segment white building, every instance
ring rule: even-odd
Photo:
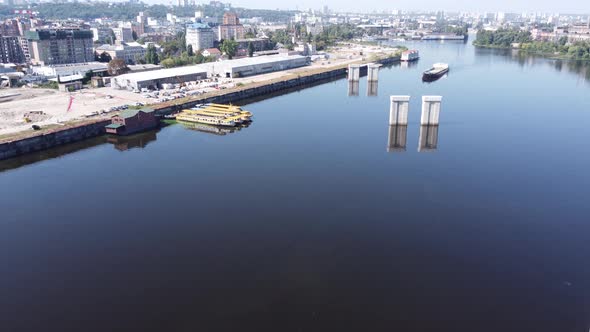
[[[54,78],[58,76],[62,77],[78,75],[84,76],[88,72],[99,73],[103,73],[107,72],[107,63],[92,62],[87,63],[81,63],[62,65],[38,66],[30,66],[30,73],[37,75],[44,76],[50,78]]]
[[[153,90],[162,88],[164,84],[177,84],[181,82],[193,81],[205,79],[207,78],[207,68],[202,65],[196,65],[192,66],[189,66],[173,68],[126,74],[114,77],[111,82],[112,89],[125,90],[135,90],[148,89]]]
[[[220,62],[216,63],[213,74],[217,74],[226,78],[233,78],[250,76],[263,74],[276,71],[281,71],[305,66],[310,64],[310,58],[306,56],[302,56],[296,55],[292,56],[276,55],[271,56],[264,56],[243,58],[234,60]]]
[[[114,33],[117,42],[122,42],[124,43],[129,42],[133,42],[133,32],[131,28],[121,27],[117,27],[119,28],[114,28],[112,29]]]
[[[93,33],[93,41],[96,42],[104,43],[108,37],[111,37],[112,29],[108,28],[92,28],[90,29]]]
[[[186,35],[186,46],[191,45],[194,52],[205,49],[214,47],[215,35],[212,29],[207,24],[199,23],[195,23],[187,26]]]
[[[109,54],[112,59],[119,58],[117,59],[122,59],[128,64],[135,64],[137,60],[145,58],[146,52],[146,48],[136,43],[120,43],[122,44],[112,45],[105,44],[96,48],[96,52],[99,56],[103,53]]]

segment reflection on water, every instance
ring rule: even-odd
[[[227,127],[208,125],[209,124],[194,123],[182,121],[177,122],[182,125],[188,129],[210,134],[222,136],[240,131],[242,128],[246,128],[250,126],[252,122],[246,122],[234,127]]]
[[[372,97],[378,96],[378,82],[376,81],[372,81],[367,83],[367,96]]]
[[[400,67],[405,69],[410,68],[416,67],[418,64],[419,60],[414,60],[416,61],[406,61],[400,62]]]
[[[371,82],[367,82],[367,97],[377,97],[379,94],[379,82],[375,81]]]
[[[152,130],[150,131],[136,134],[128,136],[122,136],[108,135],[106,141],[114,145],[115,149],[120,151],[124,151],[135,148],[146,148],[147,144],[153,141],[156,141],[157,137],[156,133],[160,130]]]
[[[424,125],[420,127],[420,130],[418,152],[433,152],[437,150],[438,140],[438,129],[439,131],[438,125]]]
[[[348,96],[359,96],[359,81],[349,81],[348,84]]]
[[[77,142],[70,143],[34,153],[27,154],[6,160],[0,161],[0,172],[17,168],[38,162],[50,159],[62,157],[64,155],[97,146],[106,143],[106,137],[102,136],[98,137],[92,138]]]
[[[407,125],[390,125],[388,135],[388,143],[387,152],[406,152],[407,132]]]
[[[475,48],[475,55],[489,55],[509,57],[515,61],[522,67],[544,66],[549,65],[554,68],[558,72],[566,71],[575,74],[579,77],[587,81],[590,81],[590,61],[576,60],[570,60],[552,59],[545,56],[523,52],[513,49],[497,49]]]

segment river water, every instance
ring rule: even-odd
[[[469,43],[418,43],[408,45],[419,49],[422,57],[417,64],[382,68],[376,96],[368,96],[366,77],[355,88],[342,79],[243,106],[256,115],[253,124],[232,133],[209,133],[175,125],[125,139],[99,138],[0,163],[0,331],[560,331],[587,331],[590,326],[590,71],[588,64],[522,56],[506,51],[474,49]],[[443,99],[439,128],[420,128],[421,95],[442,95]],[[389,95],[411,95],[408,127],[389,128]],[[449,62],[450,73],[434,83],[422,83],[420,74],[435,62]]]

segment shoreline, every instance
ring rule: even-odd
[[[279,78],[270,79],[251,83],[226,89],[209,92],[202,95],[180,99],[168,102],[146,105],[154,109],[158,115],[166,115],[198,104],[215,102],[216,103],[233,103],[250,99],[267,99],[282,91],[301,88],[314,83],[345,77],[349,62],[328,68],[312,69],[299,73],[287,73]],[[75,121],[65,124],[46,127],[38,131],[29,131],[0,136],[0,161],[70,143],[78,142],[105,134],[104,125],[110,122],[110,118],[116,114],[112,114],[107,118],[98,118]],[[390,56],[373,61],[359,61],[353,63],[364,64],[373,62],[386,65],[401,61],[399,56]]]
[[[502,46],[492,45],[480,45],[474,43],[473,46],[477,48],[488,49],[514,50],[530,55],[534,55],[554,60],[582,61],[586,62],[590,62],[590,59],[586,59],[580,58],[570,57],[562,55],[556,55],[551,53],[535,52],[525,50],[525,49]]]

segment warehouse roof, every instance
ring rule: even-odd
[[[250,57],[233,60],[228,61],[224,61],[221,63],[224,67],[228,67],[232,68],[239,67],[264,64],[278,62],[307,58],[305,56],[295,55],[290,56],[284,55],[272,55],[270,56],[266,56]]]
[[[273,55],[269,56],[250,57],[232,60],[227,60],[219,62],[207,63],[196,65],[157,70],[135,73],[130,73],[121,75],[115,78],[121,80],[126,80],[138,82],[152,80],[162,79],[176,76],[180,77],[193,74],[205,73],[213,71],[218,72],[212,69],[224,68],[225,70],[253,65],[270,64],[272,63],[293,60],[304,59],[308,57],[297,55],[288,56],[286,55]]]
[[[123,79],[133,81],[141,81],[162,79],[166,78],[179,76],[180,77],[193,74],[207,73],[207,67],[200,65],[194,65],[192,66],[179,67],[173,68],[156,70],[134,73],[125,74],[115,77],[119,80]]]

